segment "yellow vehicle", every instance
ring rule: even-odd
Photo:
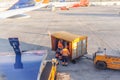
[[[99,49],[97,52],[95,52],[93,59],[94,59],[94,63],[96,68],[101,69],[111,68],[112,69],[120,69],[120,52],[118,51],[112,50],[108,50],[104,49],[104,50]]]

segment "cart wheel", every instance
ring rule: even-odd
[[[71,61],[73,62],[71,63],[76,64],[76,61],[74,60]]]
[[[97,61],[95,65],[97,67],[95,68],[102,69],[103,70],[107,68],[107,66],[105,62],[101,61]]]

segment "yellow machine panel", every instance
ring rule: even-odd
[[[57,63],[55,59],[54,59],[51,61],[46,62],[46,63],[45,67],[44,67],[40,77],[40,80],[55,80],[56,75],[57,71]],[[53,62],[53,60],[54,60],[54,61]]]

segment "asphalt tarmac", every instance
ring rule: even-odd
[[[11,37],[18,37],[20,41],[20,45],[21,51],[28,50],[48,50],[48,55],[47,59],[51,59],[54,58],[55,51],[51,51],[51,39],[48,33],[52,33],[58,31],[66,31],[77,34],[82,35],[87,35],[88,37],[88,56],[92,57],[92,54],[100,47],[109,49],[120,50],[120,7],[118,6],[91,6],[87,7],[73,8],[71,9],[66,11],[62,11],[58,9],[54,10],[56,11],[51,11],[51,9],[47,9],[45,8],[25,13],[31,16],[30,18],[16,18],[0,20],[0,53],[11,52],[13,52],[13,50],[9,43],[8,38]],[[120,78],[120,71],[118,70],[106,69],[108,70],[99,70],[95,68],[92,60],[84,59],[86,58],[82,58],[78,60],[76,64],[72,64],[71,61],[67,67],[61,65],[58,65],[58,71],[61,72],[65,72],[70,74],[71,78],[71,80],[119,80]]]

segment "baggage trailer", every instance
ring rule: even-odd
[[[63,31],[59,31],[59,32],[52,33],[51,36],[51,43],[52,47],[51,45],[53,51],[54,49],[54,52],[57,48],[58,39],[59,40],[63,40],[63,45],[67,44],[68,48],[70,52],[70,60],[75,60],[75,59],[80,57],[86,54],[87,54],[87,36],[83,36],[74,34],[67,32]]]

